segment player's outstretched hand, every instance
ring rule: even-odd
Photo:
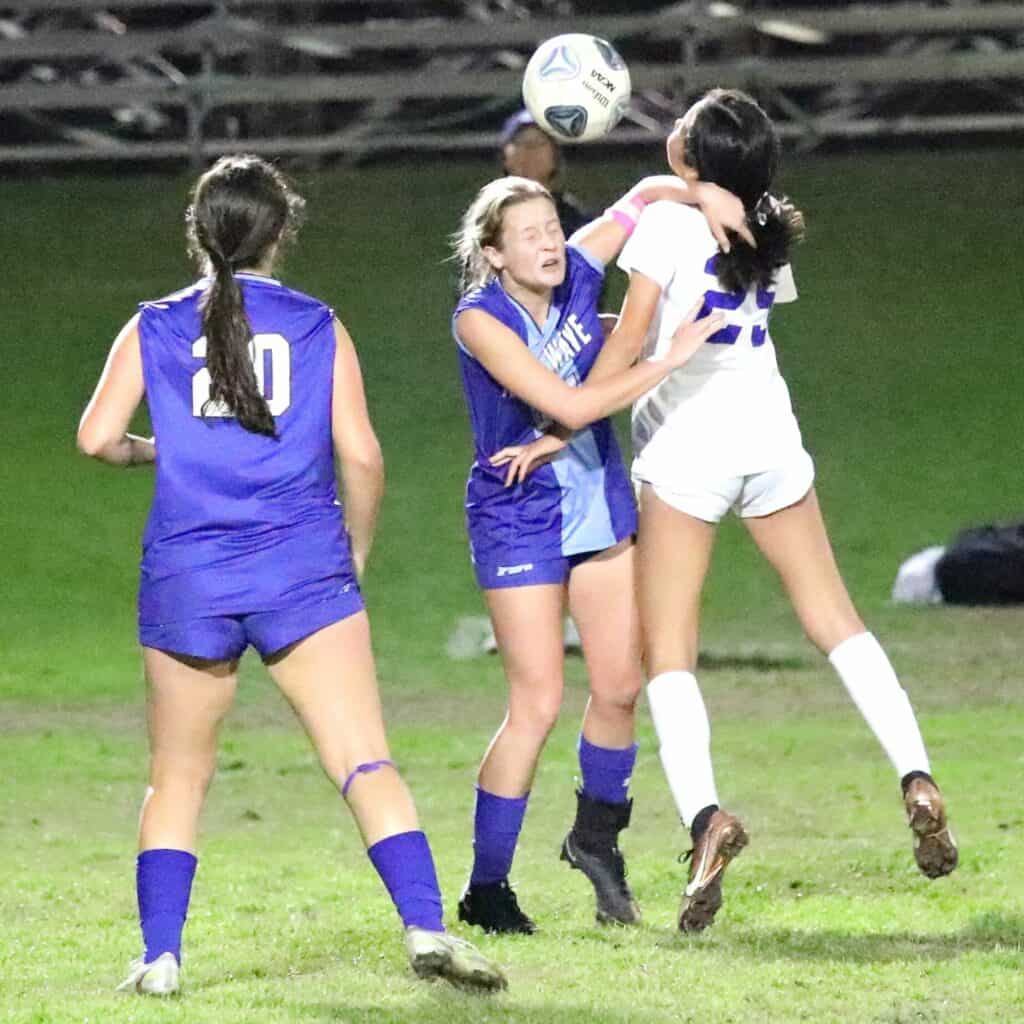
[[[690,309],[673,335],[671,346],[666,356],[667,361],[675,368],[683,366],[706,340],[725,325],[725,317],[719,313],[710,314],[700,319],[696,318],[704,303],[702,296]]]
[[[729,232],[735,233],[752,248],[756,248],[756,242],[748,224],[746,211],[741,200],[732,193],[713,183],[707,182],[698,182],[696,186],[699,206],[715,239],[723,253],[728,253],[731,247]]]
[[[493,466],[508,465],[504,486],[509,487],[522,482],[532,470],[548,462],[567,445],[567,441],[551,433],[547,433],[528,445],[505,447],[489,458]]]

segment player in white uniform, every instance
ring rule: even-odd
[[[805,450],[768,330],[768,316],[774,302],[792,302],[797,296],[790,265],[780,267],[766,288],[753,285],[741,291],[725,291],[715,272],[721,257],[715,240],[682,209],[678,213],[659,202],[641,217],[635,236],[618,261],[626,272],[637,271],[658,287],[660,297],[645,335],[643,355],[658,358],[673,328],[694,304],[725,314],[728,324],[692,357],[689,364],[636,402],[633,409],[634,481],[648,483],[664,501],[707,522],[716,523],[734,504],[742,516],[758,515],[789,505],[807,493],[813,479],[813,465]],[[775,473],[771,480],[744,480],[769,470]]]
[[[696,677],[700,593],[709,564],[716,523],[732,508],[743,520],[757,545],[779,574],[807,636],[828,657],[900,776],[918,866],[930,878],[950,873],[957,864],[957,851],[912,708],[882,648],[860,620],[837,569],[813,488],[814,466],[804,448],[767,327],[772,304],[797,298],[787,251],[802,232],[802,217],[793,206],[769,193],[780,147],[771,121],[751,98],[735,91],[713,90],[677,123],[666,144],[669,166],[682,180],[714,182],[743,200],[758,247],[737,241],[728,254],[720,251],[699,214],[678,205],[655,203],[645,209],[618,262],[631,276],[619,326],[602,351],[589,380],[616,372],[639,356],[660,353],[687,310],[715,308],[728,322],[683,366],[636,403],[633,411],[634,481],[639,494],[638,591],[651,708],[667,776],[683,823],[692,830],[693,855],[678,922],[681,930],[702,930],[720,907],[722,872],[748,840],[740,820],[719,807],[710,754],[710,726]]]

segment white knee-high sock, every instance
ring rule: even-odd
[[[659,742],[661,761],[681,819],[687,827],[704,807],[718,802],[710,753],[710,725],[702,696],[694,674],[683,671],[672,671],[659,674],[647,684],[647,694],[651,712]]]
[[[929,760],[913,709],[883,649],[871,633],[865,632],[849,638],[838,645],[829,655],[829,660],[841,678],[855,704],[878,740],[901,778],[911,771],[930,772]]]

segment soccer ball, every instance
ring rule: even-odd
[[[618,123],[626,109],[631,95],[630,77],[625,62],[610,43],[594,36],[574,33],[554,37],[541,44],[533,54],[525,70],[523,82],[523,97],[525,105],[539,125],[560,141],[576,143],[592,140],[605,135]]]

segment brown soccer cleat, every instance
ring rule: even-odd
[[[924,875],[933,879],[950,874],[958,864],[958,849],[952,833],[947,823],[944,801],[938,788],[930,779],[919,777],[913,779],[906,788],[904,800],[909,826],[914,834],[914,854],[918,867]]]
[[[722,903],[722,877],[727,866],[748,843],[748,837],[740,820],[729,812],[719,809],[713,813],[704,832],[700,835],[690,853],[690,868],[689,877],[680,908],[678,926],[682,932],[701,931],[711,924]]]

